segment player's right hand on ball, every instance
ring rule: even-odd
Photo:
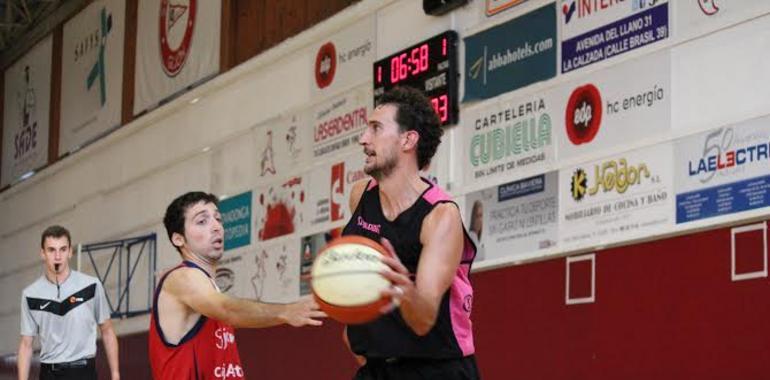
[[[319,319],[327,317],[327,314],[320,310],[318,305],[310,294],[300,298],[296,303],[288,304],[282,314],[282,318],[286,324],[296,327],[299,327],[307,325],[316,326],[320,326],[324,323]]]

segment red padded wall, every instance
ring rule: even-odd
[[[478,360],[485,379],[753,379],[770,379],[770,329],[766,322],[770,317],[770,285],[766,278],[731,282],[730,228],[596,252],[596,303],[565,306],[565,258],[475,274],[474,279],[476,294],[474,315]]]

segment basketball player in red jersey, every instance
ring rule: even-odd
[[[157,380],[164,379],[239,379],[244,377],[232,327],[258,328],[286,324],[297,327],[307,325],[317,326],[322,324],[318,319],[326,316],[308,296],[291,305],[269,304],[231,297],[220,293],[212,277],[224,250],[224,230],[217,206],[218,200],[214,195],[200,192],[190,192],[177,198],[168,207],[163,221],[170,240],[182,256],[184,262],[162,275],[155,290],[149,336],[149,353],[153,376]]]
[[[356,375],[355,380],[478,379],[470,315],[473,292],[468,276],[477,249],[462,224],[458,207],[444,191],[418,173],[427,168],[440,143],[442,132],[438,118],[428,99],[417,90],[401,86],[384,94],[369,118],[367,128],[358,140],[366,156],[364,170],[373,179],[357,183],[352,189],[350,201],[352,216],[342,235],[361,235],[380,242],[397,257],[382,259],[391,268],[382,274],[395,285],[384,293],[393,297],[398,308],[384,310],[380,318],[365,324],[347,326],[345,340],[362,365]]]

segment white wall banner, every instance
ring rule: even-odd
[[[744,0],[695,0],[691,1],[680,1],[672,2],[676,7],[676,35],[678,39],[690,39],[746,20],[770,12],[770,2],[766,1]]]
[[[567,245],[593,246],[621,241],[630,237],[659,232],[673,224],[673,145],[666,143],[567,168],[561,170],[559,176],[559,237],[561,242]]]
[[[250,284],[252,292],[246,297],[269,303],[288,303],[296,301],[299,296],[300,288],[300,256],[299,252],[300,242],[298,238],[291,238],[265,244],[259,244],[252,254],[246,256],[246,261],[243,266]]]
[[[5,71],[4,108],[2,163],[0,186],[10,184],[24,174],[45,165],[48,159],[49,128],[52,55],[52,37],[49,36],[37,44],[25,55]]]
[[[221,0],[140,0],[138,7],[138,21],[136,63],[134,115],[158,104],[162,100],[207,77],[218,73],[219,69],[220,44]]]
[[[320,43],[312,47],[312,53],[314,57],[313,76],[316,79],[311,82],[311,92],[313,96],[335,94],[354,85],[372,80],[372,67],[376,50],[375,41],[375,15],[372,14],[324,40]]]
[[[344,223],[350,218],[349,201],[350,192],[354,183],[369,178],[363,171],[364,162],[362,154],[354,154],[347,157],[342,157],[338,160],[326,165],[316,167],[306,175],[309,180],[309,187],[308,198],[305,204],[306,226],[312,228],[324,225],[328,223]]]
[[[555,155],[555,128],[561,125],[561,117],[556,115],[554,96],[535,95],[492,103],[488,106],[466,112],[462,126],[462,144],[463,180],[466,185],[479,180],[494,178],[499,179],[510,179],[518,177],[522,171],[536,170],[553,162]]]
[[[554,171],[532,177],[503,184],[468,194],[465,201],[466,227],[477,248],[476,262],[503,257],[514,257],[555,246],[557,242],[558,203],[558,173]]]
[[[759,208],[770,206],[770,172],[767,167],[770,160],[770,117],[764,117],[735,125],[728,126],[708,131],[676,141],[675,159],[676,173],[676,203],[677,223],[682,223]]]
[[[217,266],[214,278],[217,285],[222,292],[234,297],[253,298],[254,293],[251,288],[249,278],[246,269],[247,265],[253,265],[253,248],[244,247],[234,250],[226,251]]]
[[[92,3],[63,26],[63,36],[61,106],[61,123],[59,147],[59,153],[69,152],[119,125],[121,120],[125,18],[125,2],[117,0],[99,0]]]
[[[561,100],[559,115],[555,120],[562,120],[557,133],[558,137],[558,159],[571,158],[595,153],[601,150],[625,146],[632,142],[661,135],[671,130],[671,86],[670,53],[660,52],[594,73],[576,82],[572,82],[556,89]]]
[[[294,176],[283,181],[272,184],[254,192],[254,204],[252,208],[255,221],[255,232],[259,242],[295,233],[304,223],[305,218],[304,214],[306,201],[308,194],[308,179],[304,176]]]
[[[283,176],[294,170],[301,167],[310,160],[312,142],[308,133],[301,132],[308,129],[302,127],[306,125],[306,113],[294,113],[258,127],[255,131],[254,137],[258,163],[257,173],[259,182],[267,181],[276,176]]]
[[[215,280],[221,291],[235,297],[245,298],[274,303],[287,303],[296,301],[300,291],[300,259],[299,250],[300,244],[298,238],[277,240],[268,244],[262,244],[240,248],[232,251],[227,251],[221,259],[215,274]]]
[[[366,127],[368,118],[372,108],[372,91],[369,85],[359,87],[340,96],[320,104],[313,108],[312,118],[313,126],[313,160],[316,160],[345,152],[361,149],[357,142],[359,137]]]

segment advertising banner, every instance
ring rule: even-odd
[[[561,72],[565,73],[614,57],[668,38],[670,34],[669,15],[669,4],[667,0],[598,1],[562,0],[561,23]]]
[[[48,156],[52,54],[53,38],[49,36],[40,42],[5,71],[4,108],[2,163],[0,186],[7,185],[17,180],[23,175],[47,164]]]
[[[370,86],[362,86],[330,100],[322,103],[313,108],[312,117],[313,129],[312,160],[317,161],[318,159],[330,157],[334,155],[355,150],[359,151],[358,138],[366,127],[368,118],[372,108],[372,95]]]
[[[135,90],[134,111],[135,115],[155,106],[161,101],[194,84],[219,72],[221,21],[221,0],[140,0],[138,6],[138,20],[136,56]]]
[[[524,97],[492,103],[472,111],[467,111],[462,126],[462,163],[464,184],[470,184],[476,181],[489,178],[510,179],[518,177],[520,172],[530,169],[535,170],[553,162],[555,155],[556,138],[554,134],[561,123],[561,116],[555,113],[555,96],[533,95]]]
[[[117,0],[99,0],[92,3],[65,24],[63,29],[61,101],[61,122],[59,146],[59,153],[70,152],[117,127],[121,121],[125,21],[125,2]]]
[[[267,123],[256,128],[254,135],[255,147],[259,164],[257,174],[258,174],[257,183],[271,182],[273,178],[287,175],[308,163],[311,153],[311,140],[309,134],[304,126],[307,121],[306,114],[302,112],[298,112]]]
[[[219,208],[225,232],[224,248],[226,251],[251,244],[251,220],[252,192],[250,191],[220,201]]]
[[[305,219],[304,212],[307,194],[308,179],[302,176],[294,176],[282,182],[272,184],[256,191],[254,198],[254,214],[256,235],[259,241],[263,241],[294,233],[303,224]]]
[[[558,173],[554,171],[528,178],[503,184],[468,194],[466,198],[466,226],[477,247],[476,262],[505,257],[513,257],[555,246],[557,242],[558,218]]]
[[[670,53],[660,52],[620,64],[603,71],[593,73],[578,81],[563,85],[556,89],[560,102],[559,120],[563,121],[558,130],[558,159],[572,158],[591,154],[608,149],[615,149],[634,142],[666,133],[671,130],[671,90]]]
[[[632,236],[658,232],[673,225],[673,169],[671,164],[673,157],[673,146],[669,143],[633,151],[561,170],[559,175],[560,197],[559,237],[561,242],[568,245],[596,245],[622,241]]]
[[[695,0],[693,1],[677,1],[672,3],[676,11],[676,35],[678,40],[691,39],[770,12],[770,2],[765,1],[745,0]]]
[[[708,131],[676,141],[675,148],[676,184],[676,223],[683,223],[770,206],[770,172],[767,167],[770,162],[770,118],[764,117],[739,124]]]
[[[330,94],[335,94],[354,85],[366,82],[371,80],[372,66],[376,52],[376,40],[375,15],[372,14],[337,33],[323,40],[323,42],[313,47],[315,57],[313,70],[315,79],[311,85],[311,95],[316,96]]]
[[[464,102],[489,98],[524,87],[530,84],[551,78],[556,75],[556,11],[552,3],[517,18],[465,38],[465,59],[466,65]]]
[[[307,222],[306,227],[313,228],[329,223],[340,222],[345,222],[350,218],[349,201],[350,193],[354,183],[370,178],[363,172],[364,158],[362,153],[357,153],[325,165],[317,166],[306,175],[309,180],[309,194],[305,203],[306,209],[305,213]]]

